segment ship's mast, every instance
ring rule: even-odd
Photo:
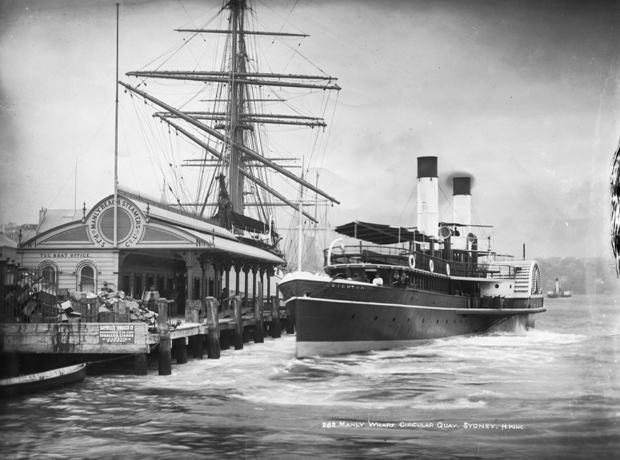
[[[207,88],[223,91],[202,102],[216,102],[212,110],[179,109],[156,98],[133,86],[120,82],[121,86],[164,110],[153,115],[205,150],[205,159],[197,160],[190,166],[206,168],[215,167],[213,178],[218,174],[226,176],[227,187],[232,211],[244,216],[244,185],[246,181],[279,201],[273,204],[277,206],[286,205],[298,209],[297,203],[287,199],[269,186],[260,168],[265,167],[315,192],[330,202],[338,204],[337,200],[310,183],[277,164],[277,159],[263,154],[260,141],[265,125],[277,125],[313,127],[326,127],[323,118],[309,117],[299,113],[279,114],[252,110],[251,104],[262,101],[274,101],[263,97],[259,88],[274,88],[305,89],[318,92],[340,90],[333,77],[325,75],[305,75],[262,72],[250,65],[246,41],[246,36],[306,37],[305,34],[259,31],[254,30],[245,24],[250,7],[247,0],[226,0],[222,9],[230,11],[228,27],[220,29],[178,29],[179,32],[198,34],[222,34],[228,36],[225,55],[226,59],[223,68],[211,70],[147,70],[128,72],[127,76],[143,79],[164,79],[201,83]],[[201,216],[206,207],[215,205],[208,202],[210,191],[199,191],[195,203],[189,203]],[[268,199],[262,198],[247,204],[254,206],[258,203],[271,206]],[[203,142],[189,131],[196,130],[210,141]],[[314,221],[313,217],[304,211],[305,216]],[[275,98],[282,103],[287,101],[281,98]],[[184,129],[179,122],[191,130]]]
[[[245,56],[239,53],[239,48],[243,41],[243,13],[245,9],[245,0],[230,0],[232,28],[232,36],[230,102],[230,120],[228,136],[231,142],[229,144],[229,192],[233,211],[243,214],[243,182],[242,177],[239,173],[242,161],[241,154],[235,147],[236,144],[242,144],[242,140],[243,135],[238,125],[240,112],[243,106],[243,85],[236,80],[238,74],[242,72],[241,66]]]

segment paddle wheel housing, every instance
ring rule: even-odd
[[[539,264],[535,261],[504,261],[500,263],[493,262],[490,267],[499,269],[502,272],[514,266],[514,281],[513,286],[515,298],[529,298],[533,296],[542,296],[542,285]]]

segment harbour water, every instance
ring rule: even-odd
[[[174,365],[172,376],[158,377],[156,361],[151,363],[148,377],[141,377],[120,373],[88,376],[84,382],[62,389],[0,402],[0,443],[3,458],[289,458],[369,459],[374,458],[470,459],[573,458],[619,458],[620,450],[620,316],[615,296],[579,297],[545,300],[549,311],[537,317],[536,328],[520,335],[495,334],[434,340],[405,349],[299,360],[294,358],[294,336],[265,340],[264,344],[247,344],[242,351],[224,351],[220,360],[192,360],[184,365]]]

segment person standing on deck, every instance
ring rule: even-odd
[[[400,273],[399,285],[402,287],[408,287],[409,283],[409,280],[406,273],[405,272],[401,270]]]
[[[373,284],[377,286],[383,286],[383,280],[380,276],[378,272],[376,272],[373,280]]]

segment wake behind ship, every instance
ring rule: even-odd
[[[534,314],[544,312],[540,270],[536,261],[504,260],[488,247],[482,248],[484,242],[477,234],[482,227],[471,224],[471,177],[458,177],[453,180],[453,222],[439,222],[437,157],[418,157],[417,227],[413,229],[360,222],[349,223],[336,228],[337,233],[361,240],[357,246],[336,245],[340,239],[333,242],[325,252],[325,274],[320,275],[298,272],[287,275],[279,286],[287,306],[295,317],[297,357],[336,354],[408,346],[423,340],[493,331],[518,332],[534,327]]]

